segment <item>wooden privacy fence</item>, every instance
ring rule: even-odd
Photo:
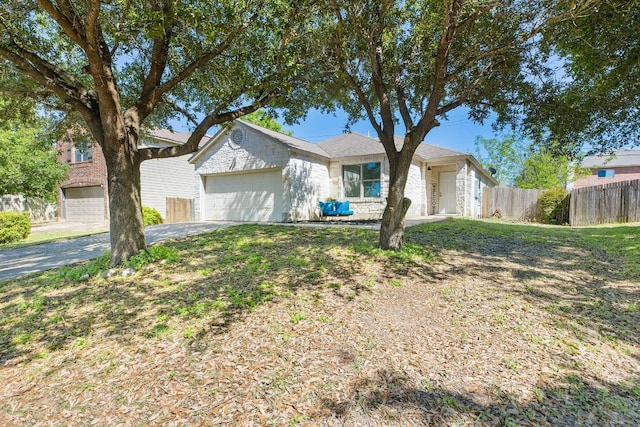
[[[572,190],[569,195],[569,225],[578,226],[612,223],[640,222],[640,180],[634,180],[611,183],[603,185],[581,188]],[[519,221],[534,221],[539,220],[540,214],[538,199],[544,190],[527,190],[505,187],[484,188],[483,199],[483,217],[491,217],[498,211],[502,217],[506,217]]]
[[[486,187],[483,194],[483,217],[490,217],[495,214],[501,216],[507,217],[519,221],[536,221],[539,217],[538,197],[545,191],[540,190],[524,189],[505,187],[496,187],[492,188]]]
[[[611,223],[640,222],[640,180],[609,183],[604,185],[575,189],[571,191],[570,209],[569,213],[570,225],[577,226]]]
[[[166,198],[166,222],[170,223],[187,222],[192,221],[192,199],[180,198]]]

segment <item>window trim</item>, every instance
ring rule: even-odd
[[[342,193],[344,198],[353,200],[356,199],[360,200],[369,199],[378,199],[382,198],[382,161],[371,161],[369,162],[351,164],[342,164]],[[359,196],[347,196],[346,192],[345,177],[345,167],[359,166],[359,172],[358,176],[359,186]],[[377,164],[379,171],[378,179],[364,179],[364,167],[370,164]],[[375,183],[377,182],[379,186],[379,194],[376,196],[365,196],[365,183]]]

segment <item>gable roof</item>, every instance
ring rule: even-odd
[[[340,135],[318,143],[317,145],[323,149],[330,155],[337,158],[346,157],[385,154],[384,147],[378,139],[367,136],[357,133],[350,133]],[[466,156],[467,154],[461,152],[448,149],[424,143],[421,143],[415,153],[421,160],[426,161],[437,158],[457,156]],[[400,149],[404,142],[404,138],[400,136],[395,136],[394,141],[397,148]]]
[[[292,149],[316,155],[325,158],[330,158],[329,154],[317,144],[313,144],[308,142],[264,127],[242,120],[236,120],[235,123],[248,128],[252,129],[261,133]]]
[[[611,167],[621,167],[640,166],[640,150],[625,150],[617,150],[613,155],[604,154],[588,157],[582,162],[582,166],[586,168]]]
[[[243,127],[260,133],[266,136],[276,143],[283,145],[289,149],[309,154],[327,160],[331,157],[326,152],[316,145],[294,137],[280,133],[246,121],[238,119],[234,121],[232,126],[224,127],[213,136],[207,138],[207,142],[201,145],[199,150],[188,160],[193,163],[212,147],[218,143],[222,137],[228,134],[235,127]]]

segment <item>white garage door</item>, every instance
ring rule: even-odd
[[[205,182],[205,199],[204,216],[206,220],[268,221],[282,222],[282,205],[283,187],[281,170],[276,170],[229,175],[207,176]]]
[[[90,186],[92,187],[68,188],[64,190],[65,196],[65,217],[67,221],[79,221],[84,222],[105,221],[104,208],[104,195],[103,188],[99,186]]]

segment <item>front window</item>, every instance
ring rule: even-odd
[[[92,160],[93,156],[93,152],[94,144],[92,140],[86,135],[76,135],[73,140],[67,144],[67,163],[77,163],[88,162]]]
[[[615,175],[615,171],[612,169],[601,169],[597,171],[598,177],[599,178],[613,178]]]
[[[371,162],[369,163],[343,166],[343,175],[344,195],[348,198],[379,198],[381,195],[381,166],[380,162]]]
[[[85,162],[89,161],[90,158],[89,153],[90,147],[86,146],[84,147],[74,147],[74,162],[76,163]]]

